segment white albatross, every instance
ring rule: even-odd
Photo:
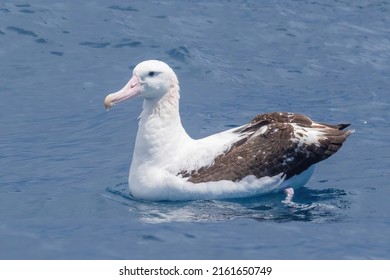
[[[304,115],[292,113],[270,113],[258,115],[247,124],[197,140],[191,138],[183,128],[179,113],[179,82],[174,72],[166,63],[155,60],[148,60],[137,65],[129,82],[119,91],[108,95],[104,101],[106,109],[124,100],[139,96],[143,97],[143,109],[139,119],[139,125],[128,181],[131,195],[136,198],[147,200],[187,200],[235,198],[254,196],[278,190],[287,190],[287,198],[291,199],[295,187],[303,186],[309,179],[313,172],[314,164],[334,154],[353,130],[342,130],[350,124],[331,125],[316,123]]]

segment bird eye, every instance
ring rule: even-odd
[[[152,71],[147,74],[151,77],[153,77],[155,74],[155,72]]]

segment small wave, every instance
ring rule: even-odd
[[[15,32],[19,34],[20,35],[30,36],[34,37],[38,37],[38,35],[32,31],[24,29],[19,27],[13,26],[9,26],[8,25],[7,30]]]
[[[85,42],[80,42],[79,45],[84,46],[90,47],[93,48],[104,48],[110,45],[112,43],[108,42],[91,42],[87,41]]]
[[[166,52],[170,57],[176,60],[183,62],[187,61],[191,56],[190,52],[188,48],[184,46],[181,46],[170,50]]]
[[[130,6],[124,7],[125,6],[113,5],[111,6],[108,7],[108,8],[113,10],[126,11],[131,11],[136,12],[139,10]]]

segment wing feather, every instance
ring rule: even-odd
[[[249,175],[253,175],[259,178],[266,176],[285,175],[287,179],[304,171],[312,165],[329,157],[339,150],[345,140],[353,131],[343,131],[349,124],[332,125],[322,124],[314,122],[309,118],[301,114],[285,113],[269,113],[256,116],[249,124],[236,132],[245,135],[243,138],[233,144],[227,152],[216,157],[214,162],[211,166],[203,167],[197,170],[183,171],[179,173],[189,181],[195,183],[224,180],[239,181]]]

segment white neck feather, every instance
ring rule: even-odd
[[[148,99],[144,99],[143,110],[140,116],[140,122],[147,121],[152,118],[159,118],[162,120],[167,121],[171,118],[178,117],[180,120],[179,111],[179,101],[180,97],[179,90],[179,85],[171,80],[171,86],[166,94],[159,98]]]
[[[140,116],[139,125],[134,151],[132,166],[136,166],[144,162],[157,160],[161,162],[164,158],[169,159],[170,155],[174,153],[177,147],[182,143],[186,143],[192,139],[190,138],[182,126],[179,111],[179,87],[177,83],[171,83],[171,86],[168,92],[158,99],[145,99],[143,105],[143,110]]]

